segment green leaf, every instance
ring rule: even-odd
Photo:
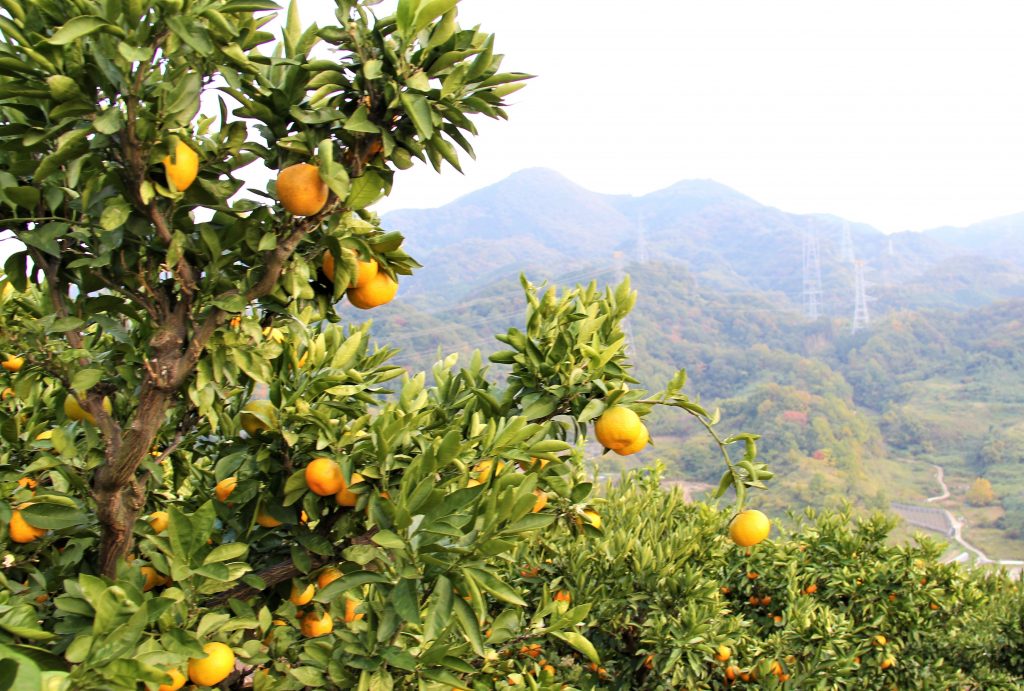
[[[206,564],[235,560],[244,557],[248,550],[248,545],[244,543],[235,542],[216,546],[205,558],[203,563]]]
[[[38,205],[41,198],[40,192],[37,188],[29,186],[22,186],[18,187],[9,187],[4,189],[4,193],[20,207],[31,210],[35,210]]]
[[[370,168],[363,175],[352,180],[346,204],[349,209],[356,210],[364,209],[379,199],[384,195],[384,185],[380,175]]]
[[[400,537],[391,531],[387,530],[381,530],[371,538],[373,542],[387,549],[403,549],[405,544]]]
[[[125,34],[123,30],[100,17],[92,15],[83,15],[74,18],[67,22],[46,40],[48,44],[61,46],[65,45],[97,31],[103,30],[124,38]]]
[[[358,109],[345,121],[344,129],[348,131],[375,134],[380,132],[380,128],[370,121],[368,110],[365,105],[360,105]]]
[[[56,504],[41,502],[36,502],[31,505],[21,509],[22,515],[29,524],[37,528],[59,530],[74,526],[82,526],[88,524],[89,520],[84,512],[76,508]]]
[[[419,624],[421,620],[420,616],[418,596],[418,580],[402,578],[391,592],[391,599],[397,614],[404,620],[414,624]]]
[[[526,606],[525,601],[510,587],[490,572],[482,568],[464,567],[462,570],[464,576],[471,579],[482,588],[499,599],[510,604],[521,606]]]
[[[214,47],[205,29],[202,28],[195,24],[190,23],[186,17],[181,15],[174,15],[166,18],[167,25],[181,40],[202,55],[207,56],[213,53]]]
[[[328,603],[348,590],[372,583],[390,583],[390,578],[382,574],[366,571],[354,571],[332,582],[319,591],[314,598],[317,602]]]
[[[42,159],[33,174],[33,179],[38,183],[58,171],[62,165],[86,153],[90,147],[87,139],[90,129],[79,128],[70,131],[59,138],[57,149]]]
[[[595,664],[600,664],[600,658],[592,643],[584,636],[576,632],[550,632],[550,635],[563,641],[578,651],[586,656]]]
[[[71,384],[73,390],[81,394],[86,392],[102,379],[104,375],[103,370],[93,369],[86,369],[78,372],[74,375]]]
[[[484,654],[483,643],[483,638],[477,618],[469,604],[459,597],[455,597],[452,601],[454,612],[460,627],[466,635],[470,642],[475,653],[483,657]]]
[[[434,133],[431,108],[426,96],[419,94],[414,94],[404,91],[401,95],[401,101],[407,113],[410,117],[421,139],[427,141],[431,139]]]

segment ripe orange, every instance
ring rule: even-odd
[[[553,599],[557,602],[564,602],[568,603],[571,602],[571,594],[567,591],[561,590],[556,592]]]
[[[749,604],[753,606],[757,606],[759,603],[759,599],[756,595],[751,595],[749,598]]]
[[[358,500],[358,495],[352,492],[348,487],[358,484],[364,480],[363,476],[359,473],[353,472],[351,478],[351,485],[346,484],[343,476],[341,479],[341,487],[335,494],[336,503],[341,506],[350,507],[355,507]]]
[[[487,459],[476,464],[473,469],[477,474],[476,479],[481,483],[485,483],[494,475],[501,474],[506,466],[505,462],[500,460],[495,464],[494,460]]]
[[[740,668],[734,665],[731,665],[726,668],[725,673],[726,679],[730,681],[734,681],[740,673]]]
[[[536,489],[532,492],[537,498],[532,509],[533,514],[542,510],[548,504],[548,497],[547,493],[540,489]]]
[[[143,591],[147,592],[157,586],[164,585],[168,580],[154,568],[147,565],[140,568],[141,573],[145,576],[145,582],[143,586]]]
[[[730,537],[737,546],[747,547],[755,545],[766,539],[770,531],[770,523],[767,517],[761,511],[749,509],[741,512],[734,517],[730,523],[729,530]]]
[[[267,528],[274,528],[283,525],[281,521],[275,518],[265,511],[265,510],[262,506],[258,512],[256,518],[256,522],[261,526]]]
[[[317,458],[307,465],[305,469],[305,477],[306,483],[310,490],[320,496],[326,496],[338,493],[345,485],[343,476],[340,466],[330,458]]]
[[[896,661],[894,657],[888,656],[881,662],[880,666],[882,670],[888,669],[894,665]]]
[[[818,587],[816,583],[812,583],[804,589],[804,594],[811,595],[817,592]]]
[[[216,642],[209,642],[202,647],[207,657],[190,659],[188,663],[188,674],[191,681],[200,686],[215,686],[228,677],[234,667],[235,661],[235,655],[232,649],[224,643]]]
[[[546,664],[542,666],[542,672],[543,672],[552,677],[556,675],[556,671],[555,667],[550,664]]]
[[[769,595],[767,595],[761,598],[761,604],[762,606],[766,606],[770,605],[772,601],[772,597]]]
[[[94,425],[96,424],[95,417],[81,406],[73,395],[69,394],[64,401],[63,407],[66,416],[73,421],[84,421]],[[108,396],[103,398],[102,407],[108,414],[112,414],[112,405]]]
[[[731,588],[727,586],[721,586],[720,588],[720,592],[727,595],[727,594],[731,593]]]
[[[347,598],[345,600],[345,606],[344,623],[350,623],[364,619],[364,613],[355,611],[362,603],[359,601]]]
[[[17,482],[18,486],[23,488],[34,489],[36,488],[38,484],[37,481],[32,478],[26,476],[21,478]]]
[[[582,512],[585,519],[595,528],[600,529],[602,526],[602,520],[598,512],[592,509],[586,509]]]
[[[289,597],[289,601],[296,605],[304,605],[311,601],[315,593],[315,586],[312,584],[308,584],[306,588],[300,591],[298,587],[293,583]]]
[[[778,676],[782,674],[783,670],[779,662],[773,659],[770,663],[769,670],[772,675]]]
[[[168,526],[169,522],[169,514],[165,511],[155,511],[150,516],[149,523],[156,534],[164,532]]]
[[[873,645],[880,646],[884,646],[887,644],[887,640],[885,636],[881,634],[878,634],[873,637],[872,641]]]
[[[224,479],[217,483],[215,487],[215,494],[218,500],[222,502],[226,502],[231,493],[235,490],[238,481],[236,477],[232,476]]]
[[[539,657],[542,651],[540,645],[536,643],[527,645],[523,645],[519,651],[521,655],[535,659]]]
[[[653,669],[653,654],[648,654],[644,660],[643,665],[646,669],[651,670]]]
[[[297,216],[307,216],[314,215],[320,212],[326,204],[329,193],[326,183],[321,179],[319,170],[316,166],[306,163],[300,163],[287,167],[280,171],[276,182],[277,194],[282,204],[287,211]]]
[[[10,539],[15,542],[21,544],[25,544],[33,541],[46,534],[46,530],[33,526],[27,522],[19,510],[13,510],[8,528]]]
[[[731,652],[730,648],[724,645],[719,645],[715,657],[716,659],[722,662],[725,662],[729,660],[731,656]]]
[[[15,391],[9,387],[5,387],[0,393],[0,400],[5,400],[9,398],[15,397]]]
[[[371,258],[368,262],[357,258],[356,260],[357,266],[356,274],[349,287],[352,288],[359,288],[365,285],[378,274],[379,268],[378,262]],[[323,272],[328,280],[333,282],[334,273],[336,267],[333,255],[329,250],[324,253],[322,266]]]
[[[301,630],[303,634],[308,637],[318,637],[322,635],[328,634],[333,631],[333,622],[329,613],[323,612],[322,616],[313,611],[304,615],[301,620]]]
[[[321,589],[330,583],[343,576],[342,572],[335,568],[331,567],[326,567],[317,577],[317,587]]]
[[[746,577],[750,580],[755,580],[759,578],[759,574],[756,572],[748,572]]]
[[[172,668],[165,670],[171,679],[171,681],[158,687],[158,691],[177,691],[183,687],[188,679],[185,676],[180,670]]]
[[[349,288],[346,292],[349,302],[354,306],[360,309],[370,309],[390,302],[397,295],[398,285],[397,281],[385,273],[379,272],[357,287]]]
[[[0,363],[0,367],[12,373],[17,372],[21,369],[24,363],[24,358],[19,356],[8,355],[4,361]]]
[[[599,442],[606,448],[623,455],[634,453],[645,446],[649,438],[647,430],[638,414],[625,406],[617,405],[609,408],[600,416],[595,424],[595,434]]]
[[[179,140],[175,148],[174,157],[167,156],[162,160],[167,179],[179,192],[183,192],[193,183],[197,176],[199,164],[199,156],[190,146]]]
[[[277,409],[270,400],[254,400],[247,402],[239,416],[241,426],[250,436],[254,436],[259,432],[268,430],[277,425]],[[258,414],[267,420],[259,419]]]

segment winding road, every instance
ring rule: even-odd
[[[966,551],[976,554],[976,564],[993,564],[1014,567],[1024,566],[1024,561],[1016,560],[992,560],[983,551],[967,542],[962,536],[963,526],[963,521],[954,516],[949,510],[942,508],[953,530],[953,537]],[[944,480],[944,471],[942,467],[933,464],[936,474],[936,479],[942,490],[942,494],[927,498],[926,502],[931,503],[947,499],[950,495],[949,489]],[[961,561],[968,556],[966,552],[944,561]]]

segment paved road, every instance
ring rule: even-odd
[[[964,525],[963,521],[954,516],[950,511],[942,508],[953,529],[953,536],[956,541],[969,552],[973,552],[977,556],[976,564],[993,564],[1016,567],[1024,566],[1024,561],[1016,560],[992,560],[983,551],[967,542],[963,537],[962,533]],[[950,494],[948,487],[944,481],[944,471],[942,467],[932,464],[936,472],[936,479],[942,489],[942,494],[927,498],[926,502],[935,502],[948,498]],[[961,561],[967,556],[966,552],[947,561]]]

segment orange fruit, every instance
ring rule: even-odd
[[[335,568],[331,567],[326,567],[317,577],[317,587],[321,589],[330,583],[343,576],[342,572]]]
[[[63,407],[66,416],[73,421],[84,421],[94,425],[96,424],[95,417],[84,409],[73,395],[68,394],[64,401]],[[102,405],[103,409],[109,414],[112,413],[112,405],[108,396],[103,398]]]
[[[548,497],[547,493],[539,489],[535,489],[533,493],[537,498],[531,511],[534,513],[541,511],[548,503]]]
[[[542,666],[542,671],[548,675],[553,677],[556,673],[556,669],[550,664],[546,664]]]
[[[235,490],[238,481],[237,477],[232,476],[224,479],[217,483],[215,487],[215,494],[218,500],[225,503],[230,494]]]
[[[734,517],[730,523],[729,530],[730,537],[737,546],[747,547],[755,545],[766,539],[770,531],[770,523],[767,517],[761,511],[749,509],[741,512]]]
[[[145,576],[145,582],[143,586],[143,591],[147,592],[157,586],[165,584],[166,580],[164,576],[151,566],[142,566],[140,569],[141,573]]]
[[[602,520],[598,512],[592,509],[585,509],[582,513],[587,522],[595,528],[600,529],[602,526]]]
[[[155,511],[150,516],[149,523],[156,534],[164,532],[168,526],[169,522],[169,514],[165,511]]]
[[[778,676],[783,673],[783,670],[780,663],[773,659],[770,663],[769,670],[771,674]]]
[[[771,596],[764,596],[761,600],[761,604],[762,606],[766,606],[770,605],[772,600]]]
[[[775,615],[773,618],[774,623],[778,624],[782,624],[783,617],[780,615]]]
[[[321,497],[339,493],[345,486],[344,478],[340,466],[330,458],[317,458],[308,464],[305,469],[305,477],[306,483],[310,490]]]
[[[643,665],[646,669],[651,670],[653,669],[653,654],[648,654],[644,660]]]
[[[622,455],[626,455],[637,452],[645,446],[649,438],[647,430],[638,414],[631,409],[620,405],[616,405],[609,408],[600,416],[595,424],[595,434],[599,442],[605,447]]]
[[[398,285],[397,281],[385,273],[379,272],[357,287],[349,288],[346,292],[349,302],[354,306],[360,309],[370,309],[390,302],[397,295]]]
[[[357,257],[356,260],[357,267],[356,274],[349,287],[352,288],[359,288],[365,285],[378,274],[379,268],[378,262],[372,258],[368,261],[363,261]],[[335,268],[335,261],[332,253],[328,250],[324,253],[322,266],[323,272],[328,280],[333,282]]]
[[[735,665],[731,665],[726,668],[725,673],[726,679],[730,681],[734,681],[740,673],[740,669]]]
[[[277,409],[270,400],[254,400],[247,402],[239,416],[241,426],[250,436],[254,436],[259,432],[268,430],[277,425]],[[267,420],[266,422],[256,415],[261,416]]]
[[[166,670],[167,674],[171,679],[170,683],[165,683],[158,687],[158,691],[177,691],[183,687],[188,679],[185,676],[180,670],[172,668]]]
[[[749,599],[749,604],[755,606],[759,604],[759,599],[757,596],[751,595]]]
[[[556,592],[553,599],[557,602],[571,602],[571,594],[567,591],[561,590]]]
[[[175,148],[173,160],[169,154],[162,160],[167,179],[179,192],[183,192],[193,183],[197,176],[199,164],[199,156],[191,147],[179,140]]]
[[[730,648],[724,645],[719,645],[715,657],[716,659],[722,662],[725,662],[729,660],[731,656],[731,652]]]
[[[750,580],[755,580],[759,578],[759,574],[756,572],[748,572],[746,577]]]
[[[258,512],[256,518],[256,522],[261,526],[267,528],[274,528],[282,525],[282,522],[265,512],[264,508],[261,507]]]
[[[939,609],[939,605],[936,603],[930,603],[929,607],[930,607],[931,610],[937,610]]]
[[[892,656],[884,658],[880,665],[882,670],[888,669],[894,665],[896,661]]]
[[[504,462],[499,460],[495,465],[494,461],[489,459],[479,462],[474,466],[473,470],[478,473],[476,478],[479,483],[485,483],[494,475],[500,474],[506,466]]]
[[[306,588],[300,591],[297,586],[293,583],[289,597],[289,601],[296,605],[304,605],[311,601],[315,593],[315,586],[312,584],[308,584]]]
[[[286,210],[296,216],[307,216],[314,215],[320,212],[326,204],[329,193],[327,185],[321,178],[319,170],[316,166],[306,163],[299,163],[287,167],[280,171],[276,183],[278,197]]]
[[[721,586],[720,588],[720,592],[727,595],[727,594],[731,593],[731,588],[727,586]]]
[[[38,484],[37,481],[32,478],[28,477],[21,477],[17,482],[18,486],[24,488],[32,489],[36,488]]]
[[[303,634],[308,637],[318,637],[322,635],[328,634],[333,631],[333,621],[328,613],[324,612],[322,616],[312,611],[304,615],[301,620],[301,630]]]
[[[360,473],[353,472],[351,478],[351,485],[346,484],[342,475],[340,488],[335,495],[336,503],[341,506],[350,507],[355,507],[358,500],[358,495],[350,491],[349,486],[361,483],[364,479]]]
[[[0,400],[5,400],[13,397],[16,395],[14,390],[9,387],[5,387],[0,394]]]
[[[346,597],[345,602],[345,606],[344,623],[350,623],[364,619],[364,613],[356,612],[356,610],[361,604],[361,602]]]
[[[202,647],[207,657],[190,659],[188,663],[188,674],[191,681],[199,686],[214,686],[226,679],[233,669],[235,662],[235,655],[231,648],[224,643],[216,642],[209,642]]]
[[[4,361],[0,363],[0,367],[12,373],[17,372],[21,369],[24,363],[24,358],[19,356],[8,355]]]
[[[805,588],[804,591],[805,594],[811,595],[817,592],[818,587],[816,583],[812,583]]]
[[[885,636],[881,634],[878,634],[873,637],[872,641],[873,645],[880,646],[884,646],[887,644],[887,640]]]
[[[46,534],[46,530],[33,526],[27,522],[19,510],[13,510],[8,528],[10,539],[15,542],[21,544],[25,544],[33,541]]]

